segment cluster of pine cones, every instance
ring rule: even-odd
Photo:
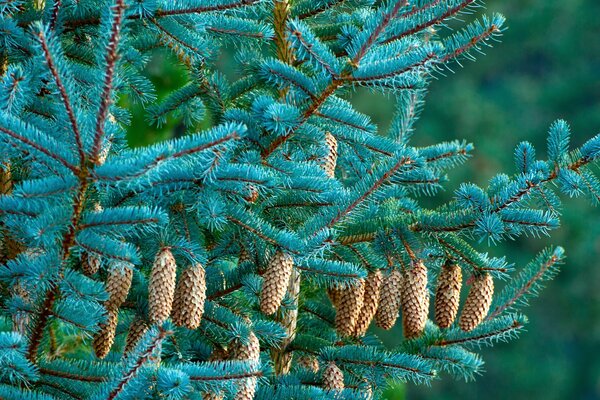
[[[169,248],[163,248],[157,254],[152,267],[148,291],[149,291],[148,302],[149,306],[148,319],[150,323],[162,323],[170,317],[174,323],[178,326],[194,329],[199,326],[204,310],[204,304],[206,297],[206,289],[205,272],[203,266],[198,264],[189,267],[182,272],[176,285],[176,276],[177,268],[175,260]],[[132,283],[133,271],[128,265],[121,263],[114,263],[110,267],[105,285],[106,290],[109,296],[104,305],[108,313],[108,318],[101,326],[93,342],[94,351],[99,358],[103,358],[109,353],[114,341],[118,319],[118,310],[125,301]],[[131,352],[148,327],[144,319],[138,318],[132,322],[126,341],[125,353]],[[83,254],[82,259],[82,268],[86,273],[91,274],[97,272],[101,261],[96,257]]]
[[[373,319],[379,327],[387,330],[394,326],[401,310],[404,334],[407,339],[419,337],[424,330],[428,318],[430,297],[427,287],[427,269],[421,260],[412,263],[411,268],[403,272],[394,268],[384,277],[380,270],[370,272],[365,280],[361,280],[351,287],[329,289],[328,294],[336,310],[336,329],[341,336],[350,336],[359,337],[364,335]],[[458,314],[462,281],[462,274],[460,266],[448,262],[442,268],[438,276],[434,306],[436,323],[441,328],[448,328],[453,324]],[[473,276],[470,290],[464,304],[458,324],[463,331],[471,331],[481,323],[488,313],[492,300],[494,284],[491,275],[486,272],[481,272]]]

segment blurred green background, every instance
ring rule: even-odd
[[[487,56],[479,56],[476,64],[465,60],[463,69],[455,65],[455,72],[432,83],[421,120],[417,124],[413,144],[428,145],[444,140],[464,139],[476,145],[471,161],[451,173],[451,180],[442,196],[450,197],[460,181],[471,181],[483,185],[497,172],[514,173],[513,150],[520,141],[527,140],[535,144],[540,156],[544,156],[547,129],[554,119],[563,118],[571,124],[573,145],[579,145],[600,130],[600,0],[487,0],[487,12],[500,12],[507,16],[507,28],[501,44],[486,50]],[[565,201],[562,227],[549,238],[526,238],[489,248],[484,243],[480,248],[496,256],[505,255],[518,266],[522,266],[547,244],[560,244],[566,248],[568,260],[561,273],[525,311],[531,321],[519,340],[482,349],[486,372],[474,382],[459,382],[445,376],[430,387],[407,385],[386,392],[388,400],[413,399],[441,400],[446,399],[600,399],[600,211],[583,198]],[[354,97],[357,108],[371,115],[383,127],[389,123],[395,105],[389,98],[359,91]],[[148,73],[159,86],[159,99],[169,90],[181,86],[185,81],[182,70],[159,58],[149,65]],[[172,122],[162,129],[148,129],[141,109],[135,108],[129,139],[132,145],[141,145],[169,136],[178,125]],[[401,332],[393,331],[382,334],[391,346],[401,337]]]

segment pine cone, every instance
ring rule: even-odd
[[[257,201],[259,197],[259,192],[255,186],[253,185],[249,185],[248,188],[248,192],[244,198],[244,199],[250,203],[253,203]]]
[[[109,352],[114,342],[118,318],[118,309],[109,309],[107,320],[99,326],[99,330],[93,340],[93,348],[95,353],[98,358],[103,359]]]
[[[174,297],[176,278],[176,262],[169,248],[163,248],[157,255],[153,263],[149,285],[149,318],[152,323],[162,323],[169,317],[172,307]]]
[[[456,318],[460,300],[460,292],[462,284],[462,272],[460,266],[455,264],[445,263],[438,276],[438,283],[435,298],[435,320],[440,328],[447,328],[451,326]]]
[[[202,394],[202,400],[222,400],[224,399],[224,395],[221,393],[205,392],[203,393]]]
[[[375,316],[377,325],[382,328],[388,330],[394,326],[399,314],[401,300],[403,280],[402,273],[398,270],[394,269],[384,280],[381,287],[380,292],[379,302]]]
[[[323,388],[326,390],[333,390],[340,391],[344,389],[344,376],[342,371],[338,368],[334,362],[330,362],[327,366],[323,374]]]
[[[363,300],[365,289],[365,281],[361,278],[356,284],[342,291],[339,301],[335,321],[337,331],[340,336],[349,336],[353,334],[360,311],[362,307]]]
[[[370,272],[366,280],[362,307],[359,314],[355,328],[355,335],[358,337],[364,336],[376,312],[379,303],[380,291],[383,281],[383,276],[380,270],[375,270],[377,271]]]
[[[110,310],[115,310],[119,308],[127,298],[132,281],[133,269],[123,263],[114,263],[111,267],[107,277],[106,286],[106,290],[109,295],[109,299],[105,303],[105,307]]]
[[[204,304],[206,297],[206,291],[205,270],[200,263],[188,268],[182,273],[176,288],[175,297],[173,304],[172,317],[174,323],[178,326],[184,326],[190,329],[196,329],[200,324],[204,309]]]
[[[299,357],[297,363],[300,367],[313,372],[316,373],[319,369],[319,365],[318,361],[316,357],[307,355],[302,355],[304,356]]]
[[[8,194],[12,192],[13,185],[11,168],[10,163],[3,163],[5,164],[0,163],[0,195]]]
[[[140,340],[146,332],[148,330],[148,326],[145,321],[140,318],[136,318],[132,323],[129,329],[124,350],[124,354],[127,354],[134,350]]]
[[[402,292],[402,305],[404,336],[408,339],[414,338],[421,335],[425,327],[427,320],[429,304],[429,294],[427,288],[427,269],[423,263],[420,261],[413,264],[412,269],[406,272]]]
[[[345,289],[336,287],[332,287],[327,289],[327,294],[334,308],[337,308],[343,291]]]
[[[337,154],[338,144],[335,138],[330,132],[326,132],[325,139],[325,143],[327,150],[326,155],[322,161],[323,168],[327,175],[333,178],[335,175],[335,171],[337,160]]]
[[[252,331],[249,336],[247,344],[242,344],[241,342],[237,342],[232,349],[232,357],[236,360],[247,360],[258,361],[260,358],[260,346],[259,341],[255,334]],[[242,381],[234,399],[237,400],[253,400],[254,398],[257,382],[257,378],[251,377]]]
[[[492,277],[489,273],[484,273],[473,278],[474,280],[464,304],[459,323],[460,328],[464,331],[471,331],[481,323],[488,313],[493,297],[494,285]]]
[[[290,255],[281,251],[277,251],[270,261],[265,272],[261,295],[260,304],[261,311],[268,315],[275,313],[281,304],[286,292],[293,267],[293,260]]]
[[[100,267],[101,262],[100,257],[96,254],[84,252],[81,256],[81,266],[84,273],[89,276],[97,273]]]

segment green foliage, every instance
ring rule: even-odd
[[[559,198],[553,183],[567,196],[585,194],[596,199],[600,185],[590,168],[600,156],[600,136],[570,151],[568,125],[561,120],[551,126],[546,160],[536,158],[532,144],[523,142],[515,151],[517,173],[495,175],[486,186],[463,183],[446,203],[432,208],[422,199],[439,194],[450,170],[465,162],[474,146],[462,140],[415,147],[410,140],[429,82],[463,59],[469,59],[503,32],[503,16],[482,17],[449,34],[436,29],[474,9],[475,1],[370,1],[299,3],[236,0],[111,2],[90,0],[78,2],[49,2],[42,11],[28,5],[0,8],[4,34],[0,49],[4,69],[0,95],[0,147],[4,187],[0,202],[0,219],[3,245],[0,277],[6,325],[0,338],[0,392],[6,398],[197,398],[204,392],[221,392],[229,399],[258,384],[256,398],[332,398],[363,399],[380,396],[388,381],[428,383],[444,373],[471,381],[484,364],[472,348],[514,338],[528,321],[519,310],[556,271],[563,249],[546,250],[522,270],[478,250],[479,242],[494,244],[523,237],[547,235],[559,226]],[[421,336],[387,350],[376,336],[342,337],[335,329],[336,312],[322,291],[352,287],[373,271],[407,270],[410,264],[424,261],[430,271],[436,271],[448,259],[472,276],[488,273],[507,284],[484,321],[469,333],[454,326],[443,330],[428,322]],[[161,273],[152,265],[156,253],[171,249],[179,269],[201,263],[207,271],[203,321],[197,329],[176,328],[169,322],[152,324],[132,351],[123,355],[123,336],[134,317],[150,322],[147,290],[168,290],[168,285],[153,289],[147,278]],[[118,312],[117,341],[104,362],[87,350],[90,336],[101,337],[116,310],[109,309],[103,283],[111,267],[120,264],[135,270],[132,291]],[[276,250],[293,258],[299,288],[291,284],[276,316],[264,316],[258,308],[267,287],[263,274]],[[363,86],[397,98],[397,110],[389,130],[382,130],[348,100],[348,92]],[[179,137],[138,148],[127,146],[124,129],[132,123],[130,101],[143,108],[151,125],[178,124]],[[147,71],[158,51],[169,51],[187,71],[187,83],[159,98]],[[330,392],[321,373],[332,362],[343,371],[346,388]],[[260,343],[261,357],[218,359],[219,352],[253,345],[254,334]],[[218,69],[223,48],[234,54],[238,74],[228,77]],[[319,374],[295,366],[298,355],[317,356]],[[100,271],[83,274],[86,256],[100,260]],[[60,342],[73,334],[80,338],[73,352],[63,351]],[[335,157],[336,167],[331,175],[322,166]],[[336,156],[326,144],[330,134],[337,142]],[[289,372],[284,359],[293,356],[293,366]]]

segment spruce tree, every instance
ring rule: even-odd
[[[0,399],[378,399],[388,381],[427,383],[444,375],[470,380],[483,369],[477,347],[516,337],[528,322],[520,310],[564,260],[562,247],[546,249],[524,268],[482,252],[484,245],[546,234],[559,226],[560,195],[586,194],[597,203],[600,184],[590,168],[600,155],[600,135],[571,151],[569,126],[561,120],[551,125],[546,159],[538,159],[531,144],[523,142],[515,150],[516,172],[496,175],[485,188],[468,183],[459,184],[451,201],[431,209],[423,199],[441,191],[448,171],[467,160],[474,146],[459,139],[417,148],[410,141],[429,82],[487,47],[503,32],[503,16],[468,16],[481,5],[475,0],[176,0],[1,0],[0,5],[0,263]],[[125,134],[131,115],[123,98],[144,105],[149,125],[180,119],[187,129],[184,136],[141,148],[129,148]],[[159,101],[145,67],[161,51],[171,52],[187,70],[188,83]],[[397,105],[391,128],[383,131],[350,103],[352,90],[360,86],[383,92]],[[371,318],[387,329],[402,321],[405,339],[397,348],[387,348],[368,328]],[[228,77],[220,70],[224,59],[234,63],[237,74]],[[462,18],[474,19],[451,32],[446,24]]]

